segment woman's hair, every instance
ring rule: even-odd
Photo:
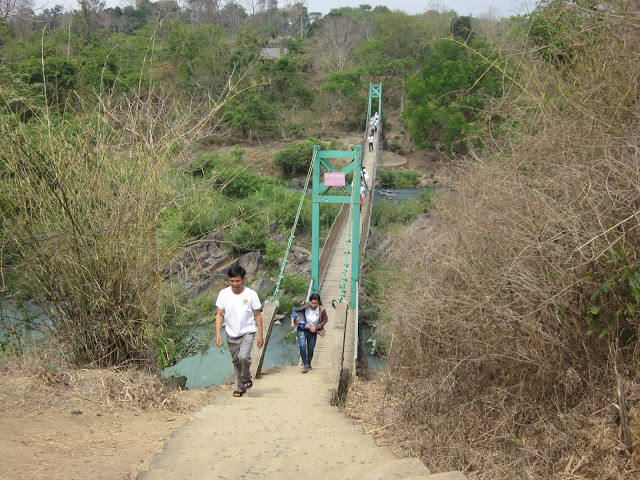
[[[309,303],[312,300],[317,300],[319,304],[319,305],[323,305],[322,304],[319,294],[311,294],[309,298]]]

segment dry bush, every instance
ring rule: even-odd
[[[40,347],[23,356],[3,357],[0,361],[0,373],[1,381],[0,398],[7,414],[14,411],[36,413],[55,408],[71,408],[75,405],[94,408],[102,412],[128,409],[137,412],[151,410],[185,411],[192,407],[181,400],[180,391],[173,386],[164,384],[158,376],[138,369],[81,369],[67,363],[61,354],[49,348]],[[209,391],[202,391],[203,398],[208,395]]]
[[[242,90],[230,81],[227,89],[216,98],[198,102],[176,96],[159,88],[124,95],[101,93],[85,101],[84,108],[69,114],[43,112],[25,123],[8,115],[0,125],[0,226],[0,290],[38,301],[49,320],[59,345],[75,365],[157,367],[157,339],[163,327],[159,304],[160,286],[164,279],[164,268],[182,244],[179,237],[170,245],[160,240],[158,230],[163,213],[181,197],[175,172],[195,141],[219,129],[220,109]]]
[[[385,292],[393,339],[388,360],[394,373],[388,387],[405,395],[401,407],[404,418],[418,434],[420,450],[428,466],[434,470],[463,469],[477,478],[600,478],[631,478],[639,472],[618,433],[617,379],[622,379],[632,409],[640,400],[640,378],[638,370],[640,291],[634,290],[639,277],[640,163],[638,154],[640,18],[636,13],[597,14],[575,9],[571,64],[550,66],[533,57],[523,62],[530,77],[519,79],[525,93],[500,108],[520,124],[507,138],[496,143],[502,150],[478,160],[472,168],[465,164],[452,196],[441,197],[435,208],[437,223],[425,236],[407,235],[395,242],[392,256],[400,266],[396,282]],[[640,442],[637,419],[631,418],[632,444]]]

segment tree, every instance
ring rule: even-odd
[[[225,4],[225,5],[220,12],[220,17],[219,24],[228,31],[234,32],[241,26],[248,15],[243,7],[237,3],[233,2],[230,2]]]
[[[22,0],[14,5],[11,16],[7,19],[15,38],[20,39],[25,38],[32,33],[33,26],[32,19],[34,15],[33,6],[33,0]],[[4,0],[8,4],[11,0]]]
[[[68,99],[70,92],[75,89],[78,70],[77,64],[74,60],[70,60],[56,53],[52,52],[42,60],[38,58],[33,58],[19,65],[18,72],[24,75],[28,83],[32,85],[36,84],[41,85],[46,93],[48,104],[55,106],[64,106]]]
[[[0,20],[0,47],[5,46],[3,45],[7,44],[12,41],[13,38],[9,27],[5,21],[1,19]]]
[[[229,64],[229,46],[223,30],[219,27],[214,25],[191,24],[187,25],[178,21],[168,22],[165,30],[166,40],[166,50],[177,65],[177,70],[180,75],[178,81],[186,88],[190,90],[196,88],[202,93],[207,92],[213,92],[224,87],[225,80],[223,76]]]
[[[187,0],[189,17],[193,22],[212,23],[218,23],[219,21],[221,6],[220,0]]]
[[[345,16],[328,16],[321,20],[321,24],[320,28],[316,30],[313,37],[310,42],[310,50],[314,52],[314,56],[320,71],[324,73],[329,73],[337,71],[344,71],[350,54],[363,40],[359,26],[356,21]]]
[[[59,4],[55,4],[51,9],[44,9],[41,14],[39,20],[46,20],[49,24],[48,26],[49,30],[57,29],[60,25],[60,20],[63,14],[63,6]]]
[[[111,17],[109,25],[109,30],[115,33],[124,33],[130,35],[144,27],[149,19],[150,11],[142,8],[138,9],[131,6],[127,6],[122,9],[119,7],[111,8],[104,11]]]
[[[263,0],[243,0],[242,2],[248,13],[248,14],[252,16],[259,12],[263,9],[265,4]]]
[[[396,11],[373,16],[376,39],[371,46],[371,50],[378,60],[382,59],[390,62],[399,58],[408,58],[414,60],[415,64],[420,65],[428,55],[435,38],[447,37],[449,22],[444,20],[448,17],[439,15],[435,17],[425,16],[410,16],[403,12]]]
[[[90,35],[95,31],[97,24],[96,15],[97,17],[98,12],[104,9],[106,4],[103,0],[78,0],[80,8],[80,15],[82,22],[82,33],[81,35],[86,44],[89,40]]]
[[[465,42],[469,42],[474,38],[474,34],[473,29],[471,23],[471,16],[461,16],[454,19],[451,23],[450,31],[452,36]]]
[[[303,37],[305,29],[308,29],[309,25],[309,17],[307,11],[307,7],[305,6],[306,0],[304,2],[300,2],[296,3],[288,8],[290,18],[292,25],[296,25],[299,27],[298,34]]]
[[[403,117],[416,144],[419,148],[440,146],[449,153],[465,153],[468,147],[467,139],[470,133],[476,129],[477,114],[483,110],[486,95],[496,97],[500,95],[501,79],[482,58],[472,53],[465,47],[449,40],[442,40],[435,45],[435,50],[418,74],[410,77],[407,81],[407,107],[403,112]]]
[[[260,93],[254,90],[247,92],[230,102],[225,112],[224,119],[232,128],[237,128],[241,130],[244,137],[250,141],[261,131],[268,130],[272,126],[274,118],[274,105],[266,101],[261,97]]]
[[[271,81],[265,89],[264,96],[269,102],[283,106],[290,106],[296,109],[310,106],[313,100],[313,90],[306,86],[300,72],[300,66],[295,57],[291,55],[287,55],[277,60],[266,60],[261,63],[258,72]]]
[[[22,4],[22,0],[0,0],[0,18],[6,21],[9,17],[13,16]]]

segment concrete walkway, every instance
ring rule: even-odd
[[[254,387],[241,398],[232,397],[232,388],[224,389],[214,395],[210,404],[197,414],[193,420],[176,430],[161,452],[154,457],[148,471],[139,474],[138,480],[237,479],[282,479],[365,480],[400,479],[465,480],[465,475],[455,472],[431,475],[427,468],[417,459],[398,459],[388,447],[377,447],[372,437],[344,416],[338,408],[330,405],[332,392],[325,380],[325,373],[320,368],[303,375],[298,367],[272,367],[265,370],[260,378],[254,381]]]
[[[214,395],[210,404],[197,414],[192,421],[176,430],[161,452],[155,455],[148,471],[140,473],[138,480],[236,479],[369,480],[399,479],[466,480],[465,476],[458,472],[431,474],[418,458],[398,459],[389,448],[376,446],[374,439],[342,414],[338,408],[329,404],[338,387],[341,371],[355,374],[355,309],[346,309],[350,299],[350,267],[347,274],[347,297],[335,310],[330,303],[340,297],[348,222],[336,244],[335,250],[320,290],[320,294],[329,316],[325,337],[318,338],[311,372],[302,375],[299,367],[273,367],[263,370],[254,380],[254,386],[241,398],[232,397],[233,387],[223,389]],[[368,152],[368,147],[363,153],[363,163],[373,176],[375,170],[375,152]],[[253,349],[254,377],[261,364],[258,349]],[[275,313],[275,305],[266,305],[262,318],[272,318]]]
[[[346,290],[345,303],[349,304],[351,300],[351,251],[349,255],[349,263],[345,278],[343,274],[345,251],[351,225],[347,222],[341,232],[319,291],[324,306],[328,307],[329,321],[326,327],[326,336],[317,340],[314,356],[314,364],[322,368],[329,367],[330,351],[336,323],[331,306],[331,301],[339,299],[341,294],[341,283],[345,280]],[[356,326],[355,310],[349,309],[346,325],[346,333],[344,339],[344,361],[343,366],[355,375],[356,369]],[[378,147],[379,134],[375,135],[374,151],[369,152],[367,142],[363,146],[362,166],[366,167],[372,177],[375,171],[375,160]],[[373,191],[369,191],[366,196],[363,212],[367,210],[372,199]],[[361,230],[361,235],[366,235],[364,229],[369,227],[362,225]],[[370,178],[369,182],[371,185],[374,178]],[[342,329],[338,333],[343,334]]]

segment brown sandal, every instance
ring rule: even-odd
[[[233,396],[238,398],[243,396],[245,392],[246,391],[239,391],[237,390],[233,392]]]

